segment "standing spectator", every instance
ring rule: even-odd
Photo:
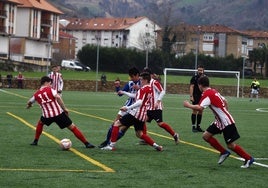
[[[0,73],[0,88],[2,88],[3,87],[2,76]]]
[[[191,78],[190,83],[190,93],[189,91],[190,96],[190,100],[194,106],[195,105],[198,104],[201,97],[202,92],[200,90],[198,86],[198,79],[202,76],[204,76],[204,67],[201,65],[199,65],[197,69],[197,74],[196,74]],[[201,128],[200,126],[202,118],[202,111],[198,111],[193,109],[192,112],[191,116],[192,128],[192,132],[204,132]]]
[[[60,71],[60,66],[56,65],[53,65],[52,68],[52,72],[47,76],[52,79],[52,88],[57,91],[58,94],[61,94],[63,89],[64,82],[63,81],[62,74],[58,71]]]
[[[133,125],[134,125],[135,130],[136,134],[137,137],[143,140],[148,144],[155,148],[158,152],[163,150],[162,146],[156,144],[154,140],[148,135],[143,133],[145,123],[147,116],[147,112],[148,106],[152,105],[154,105],[150,103],[150,99],[152,96],[152,89],[150,86],[151,75],[145,72],[140,75],[141,79],[142,87],[137,91],[135,101],[136,102],[129,106],[124,106],[120,108],[120,110],[125,112],[129,111],[128,113],[118,120],[113,124],[111,137],[110,142],[110,144],[102,148],[104,150],[115,150],[115,145],[118,139],[118,134],[120,125],[121,126],[125,126],[129,127]]]
[[[13,75],[11,73],[6,76],[8,84],[8,88],[11,88],[12,87],[12,83]]]
[[[101,76],[101,80],[102,86],[106,86],[107,78],[105,74],[103,73]]]
[[[250,102],[251,102],[255,94],[256,98],[256,101],[258,101],[259,95],[260,84],[258,80],[255,78],[254,79],[251,84],[251,89],[250,98]]]
[[[18,83],[18,88],[23,89],[23,85],[24,77],[20,71],[17,77],[17,83],[18,81],[17,85]]]
[[[64,103],[61,97],[57,92],[57,91],[51,88],[51,85],[52,79],[47,76],[45,76],[41,78],[41,85],[40,89],[35,92],[32,98],[31,97],[27,104],[27,109],[29,109],[35,101],[39,104],[42,110],[42,115],[39,120],[36,129],[35,138],[31,145],[37,145],[38,143],[39,138],[42,133],[43,129],[43,125],[45,125],[49,126],[54,122],[62,129],[66,128],[67,127],[79,140],[85,144],[86,148],[92,148],[96,147],[88,142],[83,134],[68,116],[68,109],[66,108]]]
[[[222,164],[226,158],[230,155],[230,152],[222,146],[214,136],[214,135],[223,133],[224,138],[228,148],[236,153],[241,157],[245,159],[244,164],[240,168],[248,168],[254,162],[254,158],[245,151],[242,147],[235,143],[236,140],[240,138],[240,136],[235,125],[235,122],[232,116],[228,110],[228,104],[226,100],[219,92],[214,89],[210,88],[208,76],[204,76],[198,79],[198,84],[200,89],[203,93],[199,104],[194,105],[189,103],[188,101],[184,101],[184,107],[185,107],[199,111],[203,111],[205,108],[209,107],[214,114],[215,118],[214,122],[211,124],[203,134],[203,139],[207,142],[220,153],[218,164]]]

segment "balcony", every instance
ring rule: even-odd
[[[5,10],[0,10],[0,18],[7,18],[7,11]]]
[[[2,34],[4,34],[2,33],[7,34],[6,30],[6,26],[1,26],[0,24],[0,33]]]
[[[51,27],[52,26],[51,21],[52,20],[46,19],[42,19],[41,22],[41,26],[47,27]]]

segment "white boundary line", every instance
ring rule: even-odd
[[[257,108],[256,111],[261,112],[268,112],[268,108]]]

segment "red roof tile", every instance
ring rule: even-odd
[[[76,18],[66,19],[71,22],[65,27],[65,29],[70,30],[123,30],[128,28],[132,25],[136,23],[145,18],[146,17],[138,17],[134,18],[98,18],[84,19],[80,19]]]
[[[62,12],[52,5],[46,1],[44,0],[18,0],[24,5],[20,5],[17,7],[33,8],[34,8],[47,11],[59,14],[63,14]]]

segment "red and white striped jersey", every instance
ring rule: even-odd
[[[219,129],[222,130],[227,126],[232,124],[235,123],[235,122],[232,116],[227,109],[225,104],[224,101],[225,100],[223,96],[222,97],[218,91],[214,89],[209,88],[203,92],[201,99],[199,103],[201,107],[205,108],[209,106],[215,116],[215,122],[214,122]]]
[[[151,105],[148,110],[156,110],[160,109],[161,110],[163,109],[162,96],[160,98],[160,93],[163,92],[164,92],[164,90],[160,82],[152,78],[150,82],[150,85],[152,89]],[[155,104],[158,99],[161,101],[158,106],[157,109],[154,104]]]
[[[62,91],[63,89],[63,81],[62,74],[58,72],[52,72],[47,76],[50,77],[52,80],[52,84],[51,84],[53,89],[57,91]]]
[[[40,106],[42,110],[42,116],[46,118],[49,118],[54,117],[60,115],[63,111],[62,109],[56,100],[55,96],[57,95],[57,91],[48,86],[44,86],[46,87],[42,87],[37,91],[35,92],[33,96],[30,100],[32,103],[36,101]]]
[[[142,104],[138,107],[131,109],[130,108],[129,114],[133,115],[136,118],[141,121],[145,122],[146,120],[147,111],[149,107],[152,104],[150,104],[152,96],[152,90],[150,85],[145,85],[139,89],[136,94],[135,101],[141,100],[142,102]]]

